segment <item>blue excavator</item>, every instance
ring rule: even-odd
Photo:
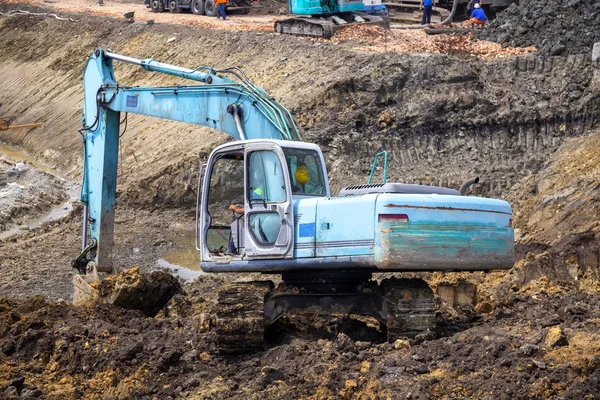
[[[386,8],[382,5],[380,0],[369,0],[368,5],[361,0],[289,0],[289,12],[297,16],[291,18],[275,21],[274,30],[278,33],[330,39],[337,30],[346,26],[367,24],[378,25],[389,30],[390,22]]]
[[[435,329],[436,299],[430,287],[422,279],[373,279],[373,274],[394,272],[453,271],[484,271],[512,268],[514,260],[514,244],[511,207],[506,201],[465,195],[468,188],[476,179],[469,180],[459,189],[396,183],[359,184],[346,187],[337,195],[331,195],[324,157],[318,145],[304,142],[291,114],[237,68],[216,69],[205,67],[189,69],[158,62],[152,59],[140,60],[97,49],[88,60],[84,75],[84,113],[81,130],[84,146],[83,179],[81,197],[84,207],[82,252],[72,263],[79,273],[74,277],[76,303],[95,291],[89,284],[116,272],[112,262],[114,221],[121,113],[134,113],[210,127],[230,135],[234,140],[215,148],[199,171],[196,227],[201,269],[206,272],[255,273],[281,276],[282,283],[276,288],[271,280],[233,283],[221,288],[215,310],[218,347],[224,352],[256,351],[265,347],[264,330],[283,316],[312,313],[369,315],[379,321],[390,341]],[[118,83],[113,68],[114,60],[137,65],[144,69],[195,81],[199,84],[157,87],[124,86]]]

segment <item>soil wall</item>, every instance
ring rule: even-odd
[[[20,114],[16,122],[45,121],[45,127],[29,131],[8,131],[2,138],[30,150],[78,179],[82,159],[81,140],[77,132],[81,119],[82,71],[90,52],[98,46],[138,58],[152,57],[160,61],[187,67],[208,65],[220,68],[232,65],[241,66],[252,79],[293,111],[307,141],[318,143],[325,152],[334,194],[345,184],[366,182],[374,153],[383,149],[390,151],[389,180],[458,187],[462,180],[478,174],[484,183],[472,189],[477,194],[505,197],[516,184],[539,171],[550,154],[560,148],[566,138],[585,135],[600,122],[600,76],[587,55],[552,57],[529,55],[488,61],[431,54],[372,54],[360,52],[343,43],[304,40],[262,32],[223,32],[188,26],[136,23],[79,14],[75,23],[40,17],[23,16],[0,20],[0,45],[4,50],[0,56],[0,114]],[[131,115],[121,144],[120,183],[121,201],[143,206],[186,205],[194,203],[198,160],[228,137],[205,128]],[[164,85],[182,82],[121,64],[115,67],[120,83],[135,85]],[[6,11],[17,6],[3,3],[0,8]]]

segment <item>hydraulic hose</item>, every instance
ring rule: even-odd
[[[453,6],[449,16],[443,21],[442,21],[441,25],[449,25],[451,24],[457,8],[458,0],[454,0],[453,2]]]

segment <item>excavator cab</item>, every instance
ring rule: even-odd
[[[322,153],[318,147],[313,144],[272,140],[248,140],[226,144],[218,148],[210,155],[203,178],[203,189],[197,205],[198,248],[203,263],[229,262],[242,262],[265,259],[290,259],[294,257],[294,199],[330,196]]]

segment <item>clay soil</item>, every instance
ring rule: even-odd
[[[60,1],[1,2],[0,8],[0,115],[15,115],[14,123],[45,122],[41,128],[0,132],[0,140],[19,146],[60,173],[58,177],[29,164],[26,171],[12,171],[18,159],[0,156],[0,231],[11,231],[0,240],[0,398],[173,399],[515,399],[600,399],[600,191],[600,70],[589,60],[590,46],[555,57],[537,54],[535,47],[507,47],[462,36],[427,36],[423,31],[385,32],[373,27],[342,31],[330,41],[279,36],[270,31],[281,5],[275,2],[263,13],[235,16],[226,22],[190,14],[153,14],[139,2]],[[207,129],[131,115],[121,145],[115,236],[115,265],[122,270],[135,267],[143,274],[169,267],[179,271],[182,290],[154,317],[112,305],[73,307],[70,262],[80,251],[82,208],[78,202],[60,218],[30,224],[67,202],[71,184],[79,183],[82,160],[80,128],[83,66],[95,47],[110,48],[120,54],[162,61],[186,67],[237,65],[293,112],[305,139],[323,147],[334,193],[346,184],[366,182],[373,154],[382,149],[390,150],[389,180],[457,187],[463,179],[480,174],[483,182],[473,193],[509,200],[514,207],[517,262],[512,270],[487,273],[422,273],[439,297],[436,328],[430,333],[388,344],[375,321],[354,316],[284,318],[267,331],[268,349],[254,354],[223,356],[216,351],[213,317],[217,291],[231,280],[275,277],[199,273],[193,235],[198,164],[227,137]],[[168,85],[183,82],[150,74],[126,65],[116,66],[118,80],[131,85]],[[136,23],[128,23],[121,14],[134,10]]]

